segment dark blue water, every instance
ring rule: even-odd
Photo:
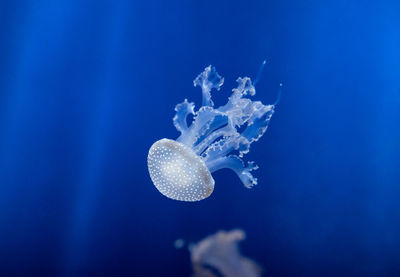
[[[0,276],[190,276],[189,252],[172,247],[176,238],[196,241],[220,229],[243,228],[249,237],[242,245],[243,252],[263,265],[266,276],[400,276],[400,1],[394,1],[127,1],[1,1],[0,6]],[[166,198],[155,189],[148,175],[146,161],[148,148],[159,138],[176,138],[178,134],[172,124],[175,105],[186,98],[200,105],[201,93],[191,82],[208,64],[213,64],[225,79],[224,89],[217,93],[215,102],[224,103],[239,76],[255,77],[258,67],[265,58],[267,63],[255,97],[267,104],[276,99],[280,81],[284,84],[281,100],[265,137],[253,145],[247,158],[257,162],[259,185],[248,191],[231,171],[223,170],[214,174],[216,189],[209,199],[196,203],[177,202]]]

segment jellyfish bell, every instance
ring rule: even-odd
[[[237,79],[238,84],[225,105],[215,108],[211,96],[211,90],[220,90],[224,80],[216,71],[214,67],[208,66],[194,81],[194,86],[198,86],[202,89],[203,99],[201,107],[195,112],[194,104],[186,100],[175,107],[176,114],[173,120],[174,125],[181,134],[176,140],[162,139],[154,143],[149,150],[148,159],[148,168],[151,179],[156,188],[164,195],[169,198],[182,201],[200,201],[210,196],[214,189],[214,180],[211,174],[216,171],[225,168],[233,170],[241,180],[245,187],[250,188],[257,184],[257,179],[250,173],[258,168],[253,162],[244,163],[242,159],[245,154],[249,152],[250,145],[261,138],[266,131],[270,120],[274,112],[275,105],[265,105],[258,101],[253,101],[248,98],[255,95],[255,87],[250,78],[246,77]],[[191,113],[194,117],[190,125],[188,125],[188,117]],[[259,73],[255,83],[259,80]]]
[[[175,200],[188,201],[197,201],[202,200],[210,196],[214,189],[214,181],[208,168],[202,159],[188,147],[181,143],[168,139],[161,139],[153,144],[149,150],[148,159],[148,167],[151,179],[158,190],[167,197]]]

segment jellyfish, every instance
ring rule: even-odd
[[[233,170],[247,189],[257,184],[257,179],[251,173],[259,167],[253,162],[245,163],[242,159],[245,154],[249,152],[250,145],[261,138],[266,131],[277,102],[271,105],[265,105],[258,101],[252,101],[249,97],[254,96],[256,92],[254,84],[258,81],[262,66],[259,72],[258,76],[253,83],[249,77],[237,78],[237,84],[225,105],[215,108],[210,94],[214,90],[219,91],[224,82],[224,78],[219,75],[214,67],[210,65],[196,77],[193,83],[195,87],[200,87],[202,91],[202,105],[196,112],[194,103],[190,102],[186,99],[175,107],[176,114],[173,119],[174,126],[180,132],[180,136],[175,140],[164,138],[154,143],[151,147],[148,154],[148,170],[153,183],[160,193],[169,198],[176,200],[193,202],[202,200],[210,196],[214,189],[215,182],[212,176],[213,172],[225,168]],[[189,115],[193,115],[192,123],[188,125]]]
[[[263,271],[261,266],[253,260],[242,255],[239,248],[239,243],[245,239],[246,235],[244,231],[239,229],[235,229],[230,231],[225,231],[221,230],[214,234],[206,237],[197,243],[189,245],[189,249],[190,253],[193,272],[193,277],[214,277],[218,276],[233,277],[237,276],[256,277],[261,277]]]

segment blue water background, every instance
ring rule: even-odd
[[[248,238],[242,245],[243,252],[263,265],[266,276],[400,276],[400,1],[331,1],[156,1],[38,1],[0,1],[0,276],[188,276],[190,272],[189,253],[184,249],[178,250],[173,247],[174,239],[196,241],[220,229],[243,228]],[[223,90],[214,94],[216,104],[224,104],[238,76],[254,77],[264,58],[267,62],[255,98],[270,104],[276,99],[280,81],[283,85],[282,97],[265,136],[253,145],[247,159],[257,161],[259,185],[251,190],[246,189],[231,171],[223,170],[214,174],[216,188],[210,198],[195,204],[169,200],[161,195],[152,184],[147,171],[147,152],[152,143],[161,138],[175,138],[179,135],[172,125],[175,105],[187,98],[200,106],[201,94],[191,81],[211,63],[225,79]]]

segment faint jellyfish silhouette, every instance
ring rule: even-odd
[[[157,189],[168,198],[184,201],[198,201],[209,197],[214,188],[214,180],[211,173],[223,168],[230,168],[235,172],[248,189],[257,184],[257,180],[250,172],[258,168],[252,161],[245,165],[241,158],[249,152],[250,144],[260,139],[267,129],[270,120],[277,102],[271,105],[264,105],[259,101],[253,101],[246,97],[255,95],[255,88],[250,78],[246,77],[237,79],[238,84],[225,105],[215,108],[211,96],[211,89],[220,90],[224,80],[216,71],[214,67],[208,66],[194,81],[194,86],[200,86],[203,94],[202,105],[196,112],[194,108],[194,104],[186,100],[175,107],[176,114],[173,120],[175,127],[181,134],[175,141],[170,139],[162,139],[154,143],[151,147],[148,154],[148,168],[151,179]],[[187,120],[189,114],[193,114],[193,122],[188,126]],[[264,62],[254,83],[258,81]],[[236,152],[237,156],[231,153]]]
[[[245,233],[241,230],[237,229],[230,231],[219,231],[215,234],[209,236],[197,243],[189,246],[189,250],[191,255],[191,260],[193,272],[193,277],[217,277],[221,276],[228,277],[260,277],[262,274],[262,269],[257,263],[250,259],[241,255],[238,244],[241,241],[245,239]]]

